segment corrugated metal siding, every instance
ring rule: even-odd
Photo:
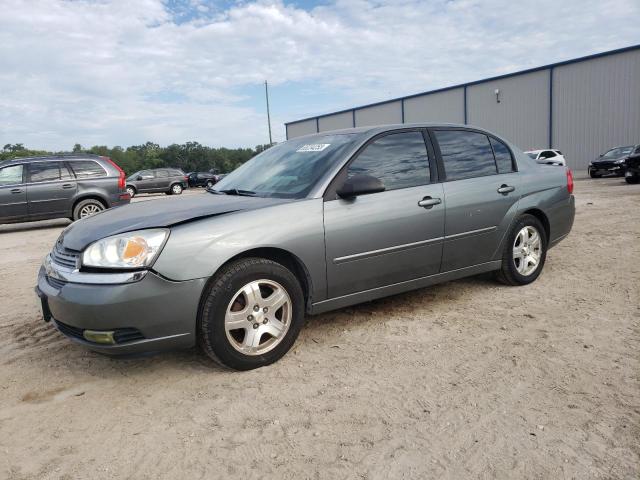
[[[553,75],[553,145],[564,153],[571,167],[581,172],[586,171],[589,161],[610,148],[621,145],[640,143],[640,51],[636,50],[584,62],[555,67]]]
[[[355,110],[356,127],[365,126],[387,124],[395,124],[402,123],[402,109],[400,100],[388,103]]]
[[[549,70],[545,70],[498,80],[481,83],[467,87],[467,119],[469,124],[484,128],[504,137],[524,150],[548,147],[549,137],[548,123],[549,117]],[[500,89],[500,104],[496,100],[495,89]]]
[[[349,128],[353,127],[353,113],[350,111],[319,118],[319,128],[320,132],[325,131]]]
[[[404,115],[405,123],[420,122],[429,122],[464,123],[464,88],[459,88],[446,91],[404,99]]]
[[[287,139],[291,139],[297,137],[317,132],[316,118],[312,119],[287,125]]]

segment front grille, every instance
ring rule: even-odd
[[[599,162],[594,162],[593,165],[597,168],[602,169],[611,168],[618,165],[614,163],[616,162],[610,161],[603,161]]]
[[[77,261],[79,257],[80,252],[63,247],[60,242],[56,242],[55,246],[51,252],[51,258],[53,262],[57,264],[65,267],[74,269],[77,268]]]
[[[57,289],[61,289],[67,283],[66,281],[55,278],[54,277],[46,276],[47,283],[53,287]]]
[[[117,344],[122,344],[139,340],[144,340],[145,338],[139,330],[134,328],[119,328],[114,330],[114,338]],[[82,340],[86,342],[87,341],[84,337],[84,329],[68,325],[54,319],[55,324],[64,335]]]

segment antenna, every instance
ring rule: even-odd
[[[266,99],[267,117],[268,122],[269,140],[269,144],[271,147],[273,143],[272,140],[272,136],[270,118],[269,96],[268,89],[268,84],[266,80],[265,81],[265,95]]]

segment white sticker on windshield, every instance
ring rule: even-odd
[[[331,145],[329,144],[308,144],[301,147],[296,151],[299,152],[318,152],[322,151]]]

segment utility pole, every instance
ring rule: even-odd
[[[271,147],[273,143],[272,140],[272,136],[270,118],[269,98],[268,89],[268,84],[266,80],[265,81],[265,95],[266,99],[267,115],[268,122],[269,140],[269,144]]]

